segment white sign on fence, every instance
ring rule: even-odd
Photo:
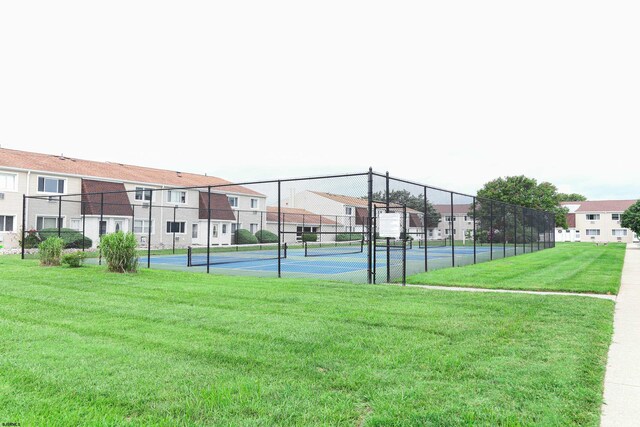
[[[378,218],[379,232],[379,236],[383,238],[388,238],[399,239],[401,232],[401,213],[397,212],[393,212],[391,213],[380,213]]]

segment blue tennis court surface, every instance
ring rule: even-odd
[[[321,275],[337,275],[348,273],[367,272],[367,250],[366,245],[361,253],[328,253],[324,256],[305,256],[304,249],[288,249],[287,258],[281,259],[281,272],[286,273],[301,273]],[[223,274],[226,272],[240,274],[244,272],[251,275],[261,275],[258,273],[277,273],[278,269],[277,259],[250,259],[252,254],[244,254],[248,258],[228,261],[224,258],[213,253],[209,256],[213,263],[222,262],[210,266],[211,271],[217,271]],[[175,255],[151,255],[151,264],[158,267],[165,266],[172,268],[182,268],[193,271],[203,271],[207,266],[187,267],[187,254],[177,254]],[[428,247],[427,252],[427,259],[451,258],[451,246],[447,247]],[[415,247],[407,250],[407,261],[419,261],[425,259],[425,252],[424,248]],[[474,250],[473,246],[455,246],[455,252],[456,258],[473,256]],[[386,269],[386,249],[379,250],[375,254],[377,269]],[[401,257],[402,250],[395,248],[390,251],[392,260],[397,262]],[[492,250],[488,247],[479,247],[476,248],[476,254],[487,254]],[[146,265],[147,257],[141,257],[139,260],[142,265]],[[494,247],[494,253],[502,252],[503,247]]]

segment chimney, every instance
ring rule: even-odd
[[[290,207],[296,207],[295,200],[295,192],[296,194],[295,188],[291,188],[290,191],[289,201],[288,201],[287,205]]]

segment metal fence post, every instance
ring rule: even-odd
[[[402,240],[403,247],[402,260],[402,285],[405,286],[406,284],[406,254],[407,238],[406,240],[407,234],[407,229],[406,222],[407,224],[406,215],[407,211],[406,210],[406,204],[403,204],[403,231],[404,237]]]
[[[22,220],[21,241],[21,259],[25,260],[25,252],[26,222],[26,194],[23,194],[22,213]]]
[[[454,199],[453,192],[450,192],[450,224],[451,246],[452,267],[455,267],[455,230],[454,203]]]
[[[59,196],[58,199],[58,212],[57,225],[58,237],[61,237],[62,208],[62,196]]]
[[[210,259],[211,237],[211,188],[209,185],[208,190],[207,213],[207,264],[206,271],[208,275],[210,272]],[[237,228],[236,230],[236,236],[237,234]]]
[[[374,215],[372,211],[373,203],[373,178],[372,169],[370,166],[368,173],[367,205],[368,213],[368,219],[367,223],[368,227],[367,234],[368,241],[367,256],[367,271],[368,283],[372,284],[373,280],[373,276],[372,241],[372,233],[373,217]],[[349,236],[349,240],[352,238]],[[337,220],[336,223],[337,226]]]
[[[425,185],[423,188],[423,196],[424,198],[423,203],[424,219],[423,217],[424,227],[424,254],[425,262],[424,266],[425,268],[425,272],[429,271],[428,270],[428,213],[427,190],[427,188]]]
[[[148,223],[147,246],[148,244],[147,253],[147,268],[150,268],[151,262],[151,252],[152,220],[153,198],[154,190],[150,188],[149,193],[149,208]]]
[[[390,238],[386,238],[386,252],[387,278],[386,282],[389,283],[391,282],[391,269]],[[386,213],[390,213],[390,182],[389,173],[387,170],[385,178],[386,182],[385,186],[385,190],[386,196],[385,194]]]
[[[86,227],[86,211],[83,200],[81,202],[82,223],[82,235],[83,233],[82,242],[82,250],[84,253],[85,249],[85,245]]]
[[[490,230],[489,234],[490,248],[490,260],[493,260],[493,245],[494,235],[493,214],[493,200],[490,200]]]
[[[513,209],[514,215],[514,256],[517,255],[517,251],[518,247],[517,242],[517,216],[518,218],[517,211],[517,207],[518,206],[514,205],[514,211]]]
[[[477,250],[476,245],[477,247],[476,240],[476,226],[477,228],[476,221],[477,223],[476,216],[476,205],[477,201],[476,197],[473,197],[473,242],[474,250],[473,254],[474,260],[474,264],[478,263],[477,262]]]
[[[173,212],[173,223],[171,227],[172,227],[172,254],[175,254],[175,247],[176,233],[175,229],[176,225],[176,214],[177,206],[174,205]]]
[[[100,193],[101,198],[100,201],[100,212],[98,228],[99,234],[99,243],[100,241],[101,242],[102,232],[103,213],[104,203],[104,193]],[[99,245],[99,265],[101,265],[102,255],[102,247],[101,243]]]
[[[507,230],[506,211],[506,206],[503,202],[502,205],[502,225],[503,231],[502,235],[503,239],[503,258],[506,258],[506,234]]]
[[[282,181],[278,180],[277,185],[278,209],[278,222],[277,226],[278,232],[278,256],[277,261],[278,261],[277,265],[278,269],[278,278],[281,278],[281,260],[282,256],[281,252],[282,240],[282,230],[281,207],[281,182]],[[304,235],[304,227],[303,229],[303,237]]]

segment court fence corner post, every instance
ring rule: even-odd
[[[149,209],[148,222],[147,245],[147,268],[150,268],[151,262],[151,253],[152,223],[153,195],[153,190],[149,190]]]
[[[22,213],[22,220],[21,239],[20,243],[21,247],[21,259],[24,260],[25,258],[25,247],[26,225],[26,194],[23,194]]]
[[[277,209],[278,213],[277,214],[278,220],[277,224],[278,236],[278,256],[277,261],[278,278],[282,278],[281,271],[281,260],[282,256],[281,252],[282,242],[282,229],[281,206],[281,182],[279,179],[277,182],[277,192],[278,204]]]
[[[207,260],[206,273],[209,274],[210,272],[210,259],[211,237],[211,185],[206,189],[208,190],[207,211],[207,252],[206,257],[207,255]],[[237,235],[237,228],[236,233]],[[239,217],[239,212],[238,215]]]
[[[372,233],[373,219],[374,213],[372,212],[373,202],[373,172],[372,167],[370,167],[368,173],[367,205],[368,215],[367,228],[368,226],[367,235],[367,241],[368,245],[367,252],[367,276],[368,284],[372,284],[373,280],[373,276],[372,241]]]

